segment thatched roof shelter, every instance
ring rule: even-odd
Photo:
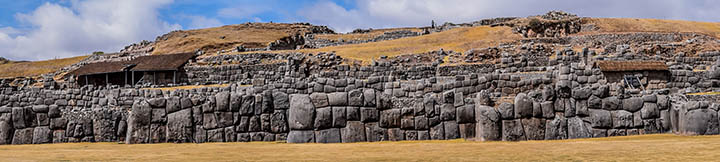
[[[635,71],[668,71],[669,69],[665,62],[659,61],[595,61],[596,65],[600,68],[601,71],[606,72],[614,72]]]
[[[83,66],[67,74],[75,75],[75,76],[100,74],[113,73],[126,71],[133,67],[135,64],[131,62],[127,61],[116,61],[112,62],[103,62],[91,63]]]
[[[141,56],[136,58],[131,61],[138,65],[131,69],[131,71],[168,71],[177,70],[186,63],[190,59],[196,55],[193,53],[181,53],[179,54],[155,55]]]

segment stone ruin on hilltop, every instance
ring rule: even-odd
[[[67,69],[66,81],[46,88],[13,86],[3,82],[0,86],[0,144],[26,144],[80,142],[123,142],[128,143],[285,141],[291,143],[319,143],[415,140],[474,139],[488,141],[554,140],[662,133],[699,135],[720,134],[718,95],[686,95],[686,93],[712,91],[720,88],[719,62],[720,52],[697,49],[697,45],[719,43],[716,38],[694,33],[606,33],[587,35],[567,35],[579,30],[573,15],[552,13],[550,17],[540,16],[548,21],[561,21],[570,16],[569,25],[545,27],[544,37],[534,37],[485,49],[477,49],[463,53],[442,50],[378,59],[369,64],[347,64],[348,60],[333,53],[304,54],[300,53],[278,54],[260,51],[241,55],[217,55],[198,57],[193,54],[158,56],[144,56],[128,54],[110,54],[92,57]],[[155,86],[196,85],[189,89],[155,88]],[[515,19],[505,19],[501,21],[484,21],[500,25]],[[537,29],[520,27],[520,35]],[[547,30],[563,29],[559,35]],[[217,83],[223,86],[203,86]]]

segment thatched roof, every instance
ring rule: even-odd
[[[195,56],[193,53],[184,53],[180,54],[156,55],[141,56],[129,61],[121,61],[105,62],[91,63],[83,66],[67,74],[76,75],[74,76],[87,75],[100,74],[121,72],[126,71],[166,71],[177,70],[187,62],[187,61]]]
[[[612,72],[633,71],[668,71],[669,69],[665,62],[659,61],[595,61],[596,65],[604,72]]]
[[[180,54],[156,55],[141,56],[131,61],[138,65],[130,70],[132,71],[162,71],[177,70],[189,60],[196,55],[192,53],[182,53]]]
[[[130,68],[132,68],[134,64],[128,61],[116,61],[112,62],[103,62],[91,63],[83,66],[67,74],[78,76],[83,75],[87,75],[102,74],[109,73],[122,72],[129,69]]]

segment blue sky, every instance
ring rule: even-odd
[[[185,30],[251,22],[307,22],[318,25],[326,25],[339,32],[346,32],[359,28],[378,28],[416,26],[428,26],[431,20],[438,22],[470,22],[478,19],[508,16],[525,16],[542,14],[550,10],[562,10],[583,16],[594,17],[622,17],[645,18],[676,19],[717,22],[720,18],[720,4],[715,0],[631,0],[501,0],[339,0],[176,0],[0,0],[0,31],[0,56],[14,60],[40,60],[85,55],[94,51],[117,52],[126,45],[143,40],[152,40],[156,37],[173,30]]]

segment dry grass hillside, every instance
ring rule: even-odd
[[[334,144],[292,144],[268,142],[234,143],[175,144],[171,143],[126,145],[114,143],[76,143],[29,145],[0,145],[0,158],[4,161],[161,161],[716,161],[720,155],[720,136],[679,136],[668,134],[653,135],[632,136],[586,139],[542,141],[502,142],[479,142],[458,140],[444,141],[414,141]]]
[[[0,78],[28,77],[29,76],[38,76],[42,74],[51,73],[56,71],[64,67],[71,65],[80,61],[88,57],[89,56],[80,56],[76,57],[66,58],[61,59],[27,62],[15,62],[0,64]]]
[[[386,56],[391,57],[406,54],[422,53],[429,51],[441,49],[462,52],[475,48],[481,48],[495,46],[500,43],[513,41],[521,39],[521,35],[513,34],[509,27],[497,27],[482,26],[476,27],[457,28],[442,32],[419,36],[386,41],[328,47],[316,49],[304,49],[292,51],[275,51],[278,52],[303,52],[307,53],[328,52],[335,51],[337,55],[347,58],[359,60],[363,61],[367,63],[381,56]]]
[[[622,18],[587,18],[584,20],[588,23],[594,24],[600,29],[595,32],[693,32],[705,34],[719,38],[720,38],[720,23],[677,20],[646,19]]]
[[[332,40],[336,40],[340,39],[345,40],[366,40],[374,38],[388,32],[406,30],[414,32],[422,32],[423,30],[419,28],[407,27],[409,28],[398,28],[378,29],[374,29],[369,32],[365,33],[359,33],[337,34],[323,34],[315,35],[316,38]]]
[[[220,27],[182,31],[174,31],[159,37],[156,41],[155,49],[152,54],[163,54],[176,53],[193,52],[199,49],[206,51],[208,53],[212,53],[221,50],[233,49],[241,44],[247,48],[259,48],[266,47],[269,42],[275,41],[284,37],[292,36],[296,33],[304,33],[313,30],[314,26],[306,24],[263,23],[244,23],[246,24],[228,25]]]

